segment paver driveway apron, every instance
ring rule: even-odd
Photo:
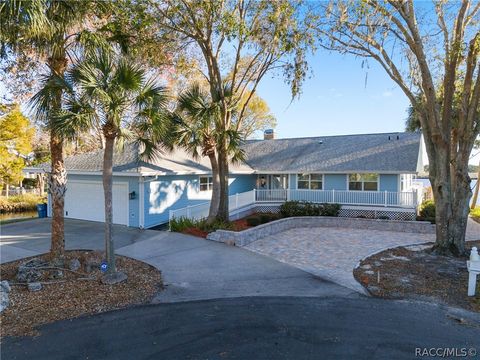
[[[435,241],[435,234],[426,234],[360,229],[324,227],[316,227],[314,228],[295,228],[262,238],[245,246],[248,250],[268,256],[344,286],[365,293],[364,288],[353,278],[353,270],[361,259],[387,248]],[[480,226],[469,219],[467,240],[480,240]]]

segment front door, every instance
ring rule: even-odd
[[[288,189],[288,175],[282,174],[283,175],[278,174],[280,175],[273,174],[275,175],[260,175],[258,176],[257,187],[258,190],[277,190]]]

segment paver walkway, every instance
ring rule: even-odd
[[[435,240],[435,235],[359,229],[345,228],[328,228],[301,228],[291,229],[281,233],[269,236],[253,242],[244,247],[250,250],[268,256],[349,288],[364,293],[364,288],[353,278],[353,270],[360,260],[372,254],[388,248],[414,244],[419,244]],[[467,240],[480,240],[480,225],[469,218]]]

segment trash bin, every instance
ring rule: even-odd
[[[41,218],[46,218],[47,216],[47,204],[37,204],[38,217]]]

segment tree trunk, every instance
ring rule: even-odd
[[[64,198],[66,190],[67,174],[64,166],[63,155],[63,142],[61,138],[52,131],[51,132],[50,148],[51,154],[51,172],[49,178],[49,186],[52,202],[51,242],[50,256],[52,261],[55,263],[62,264],[64,260],[65,246],[64,223]]]
[[[212,196],[210,205],[209,214],[207,220],[208,223],[211,223],[215,221],[219,210],[220,194],[220,179],[218,162],[216,156],[215,152],[213,152],[208,155],[210,162],[212,170],[212,181],[213,185],[212,192]]]
[[[103,182],[105,206],[105,243],[106,259],[108,264],[107,273],[111,274],[116,272],[113,237],[112,233],[113,223],[112,190],[113,186],[112,171],[113,173],[113,156],[115,137],[110,134],[105,134],[105,144],[103,170]]]
[[[480,161],[479,164],[477,176],[477,180],[474,192],[472,199],[471,205],[471,209],[474,209],[476,206],[478,199],[479,192],[480,186]]]
[[[51,242],[50,258],[55,263],[62,264],[64,260],[65,245],[64,222],[64,198],[66,190],[67,176],[66,170],[64,165],[63,150],[63,140],[61,135],[50,129],[51,172],[49,176],[49,186],[52,202]],[[67,60],[64,53],[56,57],[48,59],[49,66],[52,72],[59,76],[63,76],[67,65]],[[53,103],[53,108],[49,110],[53,114],[61,108],[62,94],[61,90],[55,94],[55,100]]]
[[[218,158],[220,187],[219,196],[220,194],[219,207],[217,219],[221,221],[228,222],[229,220],[229,186],[228,182],[229,178],[229,169],[228,158],[226,146],[223,142],[218,152]]]
[[[45,184],[44,174],[43,173],[39,173],[38,175],[37,173],[37,183],[38,191],[40,196],[44,196]]]
[[[465,237],[468,214],[468,201],[471,194],[468,173],[468,161],[456,161],[453,175],[451,171],[449,156],[448,151],[440,146],[436,146],[436,151],[430,154],[430,179],[435,202],[436,214],[436,242],[433,249],[440,254],[447,255],[462,256],[465,252]],[[452,187],[452,177],[456,177],[455,188]]]

